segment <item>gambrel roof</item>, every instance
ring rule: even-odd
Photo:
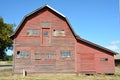
[[[17,36],[19,32],[22,27],[22,25],[27,19],[28,18],[33,15],[39,12],[40,11],[41,11],[46,8],[47,8],[52,11],[56,14],[62,18],[66,21],[67,21],[68,25],[69,25],[72,32],[75,37],[75,33],[74,30],[73,30],[71,25],[66,17],[62,14],[54,9],[48,5],[44,5],[46,6],[41,7],[30,13],[25,16],[24,17],[20,24],[18,26],[15,32],[14,31],[14,35],[13,33],[11,37],[13,39]]]
[[[34,11],[25,16],[24,17],[20,24],[18,26],[15,32],[14,31],[14,35],[13,33],[10,38],[12,39],[16,38],[19,33],[21,30],[23,26],[22,26],[27,19],[31,16],[36,14],[40,11],[41,11],[46,8],[50,10],[55,13],[55,14],[59,16],[66,21],[69,26],[69,27],[73,34],[77,42],[81,42],[90,46],[91,47],[104,51],[105,51],[111,54],[116,54],[116,52],[114,52],[108,49],[98,45],[86,40],[81,38],[77,35],[76,34],[73,29],[67,18],[62,14],[54,9],[48,5],[46,5],[42,7],[37,9]]]

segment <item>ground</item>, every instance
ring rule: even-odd
[[[84,75],[80,75],[78,76],[74,74],[36,74],[30,75],[30,74],[25,77],[22,76],[22,74],[18,75],[12,75],[12,69],[9,69],[0,71],[0,80],[120,80],[120,67],[116,67],[116,74],[114,75],[89,75],[91,76]]]

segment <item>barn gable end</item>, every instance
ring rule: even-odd
[[[42,7],[25,16],[19,25],[15,32],[11,37],[14,41],[14,59],[13,72],[16,73],[22,73],[22,70],[26,70],[29,73],[54,73],[59,72],[66,73],[76,73],[89,74],[93,74],[102,73],[100,74],[109,73],[114,73],[114,61],[113,57],[116,53],[110,50],[100,46],[88,41],[81,38],[76,35],[70,24],[68,20],[65,16],[54,9],[48,5],[46,5]],[[102,61],[106,61],[104,60],[108,61],[105,63],[100,62]],[[106,68],[109,67],[108,69]]]
[[[19,33],[23,27],[23,26],[26,22],[28,20],[40,14],[40,13],[44,12],[44,10],[48,9],[49,11],[58,17],[65,21],[68,25],[74,36],[76,36],[76,35],[71,25],[66,17],[62,14],[54,9],[48,5],[46,5],[32,12],[25,16],[24,17],[20,24],[18,26],[16,30],[10,37],[12,39],[16,38],[16,37]],[[39,14],[38,14],[38,13],[39,13]]]

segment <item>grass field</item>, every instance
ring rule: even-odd
[[[0,65],[12,65],[12,61],[0,61]]]
[[[78,76],[74,74],[35,74],[31,75],[29,74],[28,76],[24,77],[21,75],[23,74],[19,75],[12,75],[12,70],[11,69],[0,71],[0,80],[120,80],[120,67],[116,67],[116,74],[114,75],[89,75],[91,76],[84,75],[80,75]]]

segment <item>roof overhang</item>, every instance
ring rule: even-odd
[[[105,51],[111,54],[116,55],[118,53],[111,50],[101,46],[91,42],[79,37],[80,36],[76,36],[77,41],[80,42],[84,43],[92,47],[100,50]]]

